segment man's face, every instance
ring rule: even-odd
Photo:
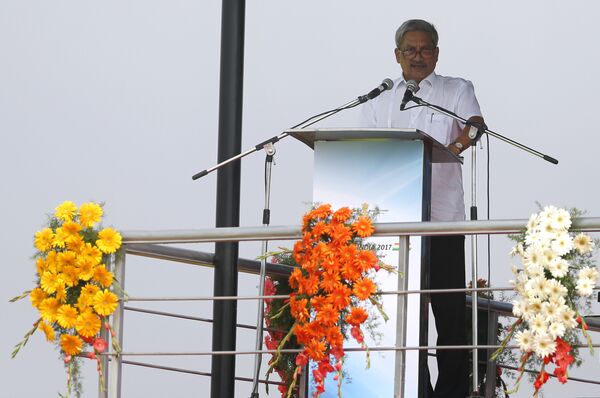
[[[405,80],[415,80],[418,84],[426,77],[434,71],[438,58],[439,52],[439,48],[433,46],[431,34],[426,32],[412,31],[404,34],[400,47],[395,49],[396,60],[401,66]]]

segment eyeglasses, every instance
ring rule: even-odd
[[[435,52],[435,48],[429,48],[425,47],[427,48],[422,48],[418,50],[414,48],[411,48],[403,50],[399,50],[405,58],[410,59],[415,58],[418,52],[423,58],[429,58],[433,56]]]

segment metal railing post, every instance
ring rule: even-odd
[[[490,359],[495,350],[492,349],[487,349],[486,376],[486,385],[485,398],[494,398],[495,396],[497,373],[497,366],[496,361]],[[498,340],[497,332],[498,328],[498,313],[495,311],[489,311],[488,316],[487,345],[493,345],[497,344]]]
[[[409,255],[409,236],[399,236],[398,285],[398,291],[404,291],[408,290]],[[397,305],[396,346],[405,348],[406,344],[407,318],[407,303],[408,299],[407,295],[397,295]],[[394,389],[394,397],[400,398],[404,396],[404,391],[406,364],[406,352],[403,350],[396,351]]]
[[[125,288],[125,264],[126,250],[124,244],[120,251],[115,254],[114,268],[113,270],[114,276],[121,290],[118,294],[120,301],[116,311],[112,314],[112,328],[115,335],[111,337],[117,341],[118,346],[122,348],[123,340],[123,331]],[[121,398],[122,358],[120,355],[115,355],[111,360],[109,380],[108,398]]]

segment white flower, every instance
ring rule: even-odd
[[[527,308],[527,302],[524,300],[513,300],[512,305],[513,303],[513,307],[512,312],[516,317],[521,317],[526,312]]]
[[[557,255],[553,250],[549,249],[545,249],[543,252],[542,260],[542,264],[543,264],[545,268],[548,268],[549,264],[558,257],[557,256]]]
[[[556,337],[561,337],[564,335],[565,331],[565,327],[563,323],[561,322],[554,322],[552,323],[551,323],[548,329],[548,331],[553,340],[554,339],[558,338]]]
[[[557,233],[560,232],[554,228],[551,218],[547,218],[545,219],[539,223],[539,227],[540,235],[545,239],[550,239],[554,238]]]
[[[534,317],[540,313],[542,309],[542,303],[540,299],[538,298],[533,298],[535,299],[531,299],[527,300],[526,310],[525,311],[522,317],[527,321],[530,321]]]
[[[555,321],[557,318],[559,314],[559,307],[556,303],[550,302],[543,302],[542,305],[542,311],[541,313],[547,323],[551,323]]]
[[[599,275],[598,270],[594,267],[583,267],[579,272],[579,278],[587,278],[594,283],[598,280]]]
[[[558,211],[558,207],[557,209],[556,207],[551,205],[548,205],[544,207],[542,212],[540,212],[539,217],[542,219],[549,218],[553,218],[555,213]]]
[[[571,220],[569,212],[564,209],[557,209],[550,218],[552,225],[554,229],[564,231],[568,230],[571,225]]]
[[[563,296],[559,296],[554,295],[550,296],[549,301],[555,304],[559,307],[559,312],[561,312],[569,308],[570,307],[566,306],[566,301]],[[566,296],[567,289],[563,286]]]
[[[580,253],[584,254],[588,253],[592,251],[594,247],[594,243],[591,238],[587,235],[580,233],[573,239],[573,242],[574,246]]]
[[[548,287],[547,286],[547,280],[543,276],[539,276],[531,279],[525,284],[525,290],[528,298],[536,298],[545,299],[547,296]]]
[[[567,308],[562,310],[559,315],[559,318],[561,322],[565,325],[565,328],[569,329],[577,327],[577,323],[575,315],[576,315],[574,311],[571,309],[567,307]]]
[[[525,352],[529,352],[533,350],[534,339],[533,335],[530,330],[526,329],[525,330],[517,332],[515,336],[516,339],[521,351]]]
[[[593,294],[593,290],[595,286],[595,285],[589,278],[580,276],[578,279],[576,287],[578,294],[583,297],[590,296]]]
[[[528,277],[531,278],[542,277],[544,274],[544,267],[540,264],[528,264],[525,268],[525,272]]]
[[[554,353],[556,349],[556,344],[549,334],[545,333],[541,333],[534,336],[534,350],[537,355],[541,358],[543,358]]]
[[[566,231],[557,235],[556,239],[552,243],[552,248],[557,254],[561,256],[571,251],[573,247],[573,243],[572,239]]]
[[[551,274],[556,278],[561,278],[565,276],[568,272],[569,268],[569,263],[565,260],[561,258],[557,257],[550,263],[548,268]]]
[[[558,281],[554,279],[552,279],[548,281],[548,297],[549,295],[551,302],[554,297],[563,298],[563,303],[562,303],[564,306],[564,299],[563,297],[567,295],[568,291],[566,287],[564,286]]]
[[[544,334],[546,333],[548,324],[547,323],[544,316],[539,313],[536,315],[530,320],[528,322],[531,329],[534,334]]]
[[[538,215],[536,214],[532,214],[529,219],[527,225],[527,229],[528,231],[532,231],[537,227],[538,221]]]

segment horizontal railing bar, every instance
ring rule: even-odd
[[[142,356],[196,356],[229,355],[245,355],[268,354],[273,354],[279,352],[276,350],[254,350],[250,351],[212,351],[190,352],[118,352],[120,353],[111,352],[100,354],[103,355]],[[461,345],[451,346],[443,345],[441,346],[418,346],[396,347],[369,347],[369,351],[373,352],[406,351],[433,350],[468,350],[479,349],[483,350],[492,349],[497,349],[503,347],[500,345]],[[302,351],[301,349],[281,349],[279,353],[298,353]],[[366,350],[361,348],[345,348],[343,352],[362,352]],[[506,345],[503,349],[519,349],[519,346],[511,345]],[[586,348],[590,346],[582,344],[580,345],[573,345],[574,348]],[[600,344],[591,344],[591,347],[597,348],[600,347]]]
[[[239,300],[246,301],[244,300],[273,299],[288,299],[290,295],[273,295],[271,296],[218,296],[176,297],[128,297],[122,300],[126,302],[137,301],[212,301],[235,300]]]
[[[214,254],[210,253],[181,248],[164,245],[152,244],[134,244],[128,244],[124,246],[127,254],[140,256],[195,265],[214,267]],[[238,270],[244,272],[258,274],[260,270],[260,261],[240,258],[238,261]],[[293,269],[292,266],[267,262],[266,264],[267,274],[286,276],[290,274]]]
[[[212,374],[208,372],[203,372],[185,369],[166,366],[133,361],[123,360],[121,363],[136,366],[145,367],[176,372],[204,376],[212,377]],[[273,381],[268,381],[260,378],[259,383],[263,384],[276,385],[286,385],[285,383]],[[240,381],[248,382],[252,382],[254,380],[251,378],[235,376],[235,380]]]
[[[231,227],[191,230],[136,231],[121,231],[124,243],[181,243],[231,241],[284,240],[301,238],[301,226],[269,226],[267,227]],[[392,223],[374,223],[375,231],[374,236],[417,236],[489,234],[507,234],[521,232],[529,221],[525,219],[510,219],[508,220],[486,220],[443,222],[414,222]],[[595,231],[600,231],[600,217],[586,217],[578,220],[573,225],[573,229],[590,232]]]
[[[214,323],[213,319],[197,317],[181,314],[167,312],[145,309],[135,307],[123,306],[124,310],[130,311],[150,314],[176,318],[196,321],[210,323]],[[256,330],[256,326],[237,323],[235,327],[247,329]],[[285,332],[277,329],[265,328],[262,329],[266,331]]]
[[[573,381],[591,384],[599,384],[600,386],[600,381],[585,379],[570,376],[566,378],[570,381]],[[497,366],[503,368],[515,371],[519,371],[519,368],[508,365],[506,365],[498,363]],[[524,372],[535,374],[539,373],[539,371],[528,369],[524,369]],[[546,373],[551,377],[555,378],[556,376],[553,374],[549,372]]]

